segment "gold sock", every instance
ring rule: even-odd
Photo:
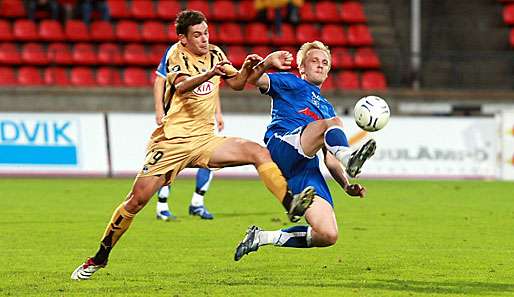
[[[257,167],[258,174],[270,192],[283,204],[286,209],[289,209],[290,199],[287,199],[290,195],[288,191],[286,179],[285,179],[277,165],[273,162],[267,162]]]
[[[129,213],[124,207],[124,203],[122,203],[114,212],[112,217],[102,237],[100,248],[95,257],[94,262],[98,264],[105,263],[111,250],[119,239],[123,234],[129,227],[135,214]]]

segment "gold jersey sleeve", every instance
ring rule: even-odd
[[[164,134],[167,139],[178,138],[186,138],[210,134],[214,134],[215,126],[214,114],[216,107],[216,102],[219,95],[220,76],[215,76],[201,84],[191,91],[179,95],[175,91],[174,82],[179,75],[195,76],[207,72],[217,63],[227,59],[222,50],[213,45],[209,45],[209,53],[202,56],[197,56],[191,53],[182,44],[178,43],[173,46],[168,62],[169,72],[167,76],[166,83],[165,102],[169,102],[165,117],[163,118]]]

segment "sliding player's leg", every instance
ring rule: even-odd
[[[197,171],[196,178],[196,187],[192,197],[190,206],[189,207],[189,214],[199,216],[203,219],[214,219],[213,215],[205,208],[204,201],[204,196],[208,190],[213,176],[213,172],[206,168],[201,168]]]
[[[350,148],[347,137],[342,127],[342,123],[339,118],[335,117],[330,119],[320,120],[312,122],[306,126],[303,130],[301,138],[301,145],[306,156],[313,156],[324,146],[341,162],[349,176],[354,177],[359,174],[364,162],[370,158],[375,153],[376,143],[372,138],[353,152]]]
[[[171,189],[171,185],[167,185],[160,188],[157,193],[157,197],[158,199],[156,207],[156,218],[159,220],[165,221],[176,220],[176,215],[175,217],[169,208],[168,200],[170,193]]]
[[[207,165],[212,168],[221,167],[219,168],[251,164],[255,166],[260,177],[268,189],[282,204],[287,211],[289,219],[294,222],[298,221],[312,202],[314,195],[313,188],[309,187],[301,190],[294,195],[289,191],[287,183],[279,168],[273,161],[268,150],[255,142],[239,138],[228,138],[213,150]]]
[[[72,273],[71,278],[75,280],[83,280],[88,279],[98,270],[106,266],[110,252],[120,238],[127,230],[136,214],[143,208],[158,189],[164,185],[166,177],[162,176],[155,176],[137,177],[125,201],[120,204],[115,210],[110,221],[107,226],[101,240],[99,248],[94,257],[89,258]]]

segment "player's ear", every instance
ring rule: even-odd
[[[305,72],[303,64],[302,66],[301,64],[298,68],[300,75],[303,75]]]
[[[179,34],[178,36],[178,40],[182,43],[181,44],[185,46],[187,43],[187,39],[185,35],[183,34]]]

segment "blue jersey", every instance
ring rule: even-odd
[[[168,73],[168,63],[170,52],[171,46],[167,48],[156,70],[156,73],[157,75],[166,79],[166,77]]]
[[[304,126],[316,120],[331,118],[336,116],[335,110],[330,102],[320,94],[320,89],[319,87],[304,80],[289,72],[268,73],[270,84],[268,91],[262,92],[272,97],[272,101],[271,122],[268,126],[264,138],[265,144],[270,137],[276,133],[282,135],[299,127]]]

